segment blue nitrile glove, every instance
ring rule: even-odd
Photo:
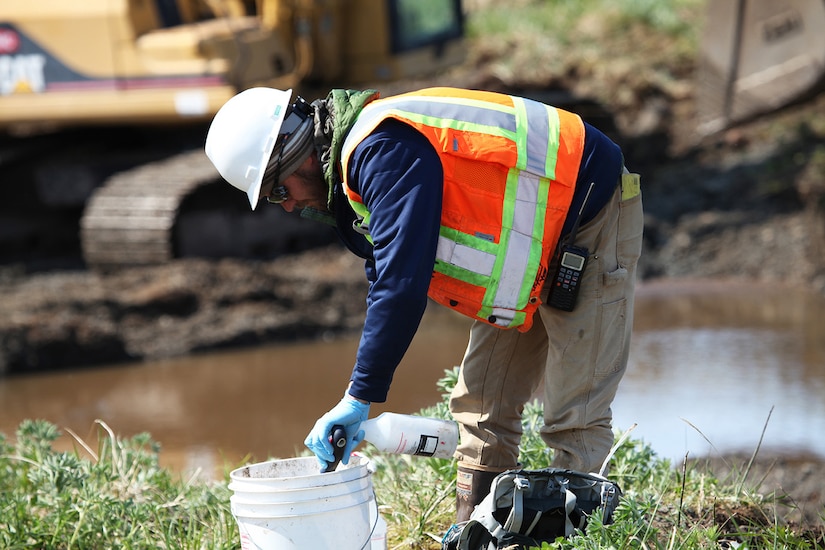
[[[363,440],[365,433],[360,428],[360,424],[368,418],[370,404],[361,402],[346,394],[338,404],[316,421],[314,426],[304,442],[309,449],[314,452],[322,469],[326,467],[327,463],[334,460],[332,444],[329,439],[334,425],[340,425],[344,427],[347,437],[347,442],[341,462],[347,464],[352,450]]]

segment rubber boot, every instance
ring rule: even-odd
[[[456,523],[467,521],[475,507],[484,499],[490,491],[492,482],[500,472],[496,471],[486,471],[458,466],[456,485]]]

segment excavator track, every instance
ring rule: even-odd
[[[115,269],[119,267],[158,264],[169,261],[174,257],[173,230],[181,201],[198,187],[216,180],[219,175],[202,150],[193,150],[115,174],[93,193],[87,205],[80,223],[83,255],[87,266],[94,269]]]

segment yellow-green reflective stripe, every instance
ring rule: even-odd
[[[439,270],[446,274],[455,275],[468,282],[467,274],[472,273],[483,277],[474,281],[483,281],[486,290],[481,303],[486,312],[491,308],[520,309],[527,305],[541,258],[542,249],[543,213],[546,209],[546,194],[548,187],[548,180],[512,169],[505,192],[508,197],[504,205],[504,218],[506,222],[503,227],[500,243],[496,244],[443,227],[439,239],[437,258],[441,261],[450,263],[461,271],[450,271],[450,267],[442,266]]]
[[[481,288],[488,284],[490,278],[486,276],[455,266],[443,260],[437,259],[434,266],[434,271]]]
[[[556,180],[556,170],[558,158],[558,151],[560,146],[561,124],[558,112],[555,108],[548,106],[544,106],[547,113],[548,126],[546,135],[547,137],[547,147],[546,164],[543,172],[552,180]]]
[[[511,221],[503,231],[501,242],[504,253],[499,255],[493,276],[494,285],[489,286],[483,300],[484,306],[520,309],[527,305],[542,256],[542,243],[544,228],[544,216],[547,206],[547,192],[549,188],[549,180],[526,173],[513,170],[508,178],[507,193],[515,192],[515,200],[506,201],[504,218]]]
[[[371,214],[364,204],[354,201],[348,201],[353,210],[356,214],[362,218],[361,224],[368,228],[369,226]],[[373,240],[370,234],[368,233],[364,235],[370,244],[374,244]]]
[[[478,121],[461,120],[445,118],[441,118],[431,114],[426,115],[420,113],[395,109],[378,110],[374,109],[361,115],[350,131],[345,141],[342,151],[342,158],[347,158],[352,149],[366,137],[377,125],[381,121],[388,117],[394,117],[436,128],[451,128],[458,131],[464,131],[500,137],[514,142],[516,138],[515,130],[506,129],[513,123],[507,124],[504,119],[497,121],[489,121],[485,124]],[[511,122],[513,117],[509,116]]]
[[[507,327],[513,327],[523,325],[526,318],[526,313],[524,312],[505,310],[494,308],[491,313],[496,319],[496,324]],[[505,324],[503,321],[510,321]]]
[[[528,137],[529,120],[524,99],[519,98],[513,98],[515,111],[516,125],[516,133],[517,157],[516,168],[520,170],[527,169],[529,162]],[[542,159],[546,153],[546,149],[542,154]]]
[[[504,112],[508,113],[512,111],[512,106],[506,104],[489,101],[485,99],[479,99],[470,97],[458,96],[434,95],[408,95],[404,96],[394,96],[382,99],[370,105],[387,104],[401,104],[418,102],[422,103],[445,104],[450,104],[463,106],[467,105],[475,107]]]

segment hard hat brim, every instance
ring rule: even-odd
[[[272,129],[267,140],[264,145],[257,175],[255,180],[252,185],[248,188],[247,193],[251,209],[254,211],[260,199],[260,193],[266,168],[279,137],[281,127],[285,118],[288,109],[283,108],[278,110],[277,114],[273,115],[273,123]],[[291,100],[292,92],[292,88],[281,92],[285,97],[279,100],[278,105],[282,103],[288,106]]]

